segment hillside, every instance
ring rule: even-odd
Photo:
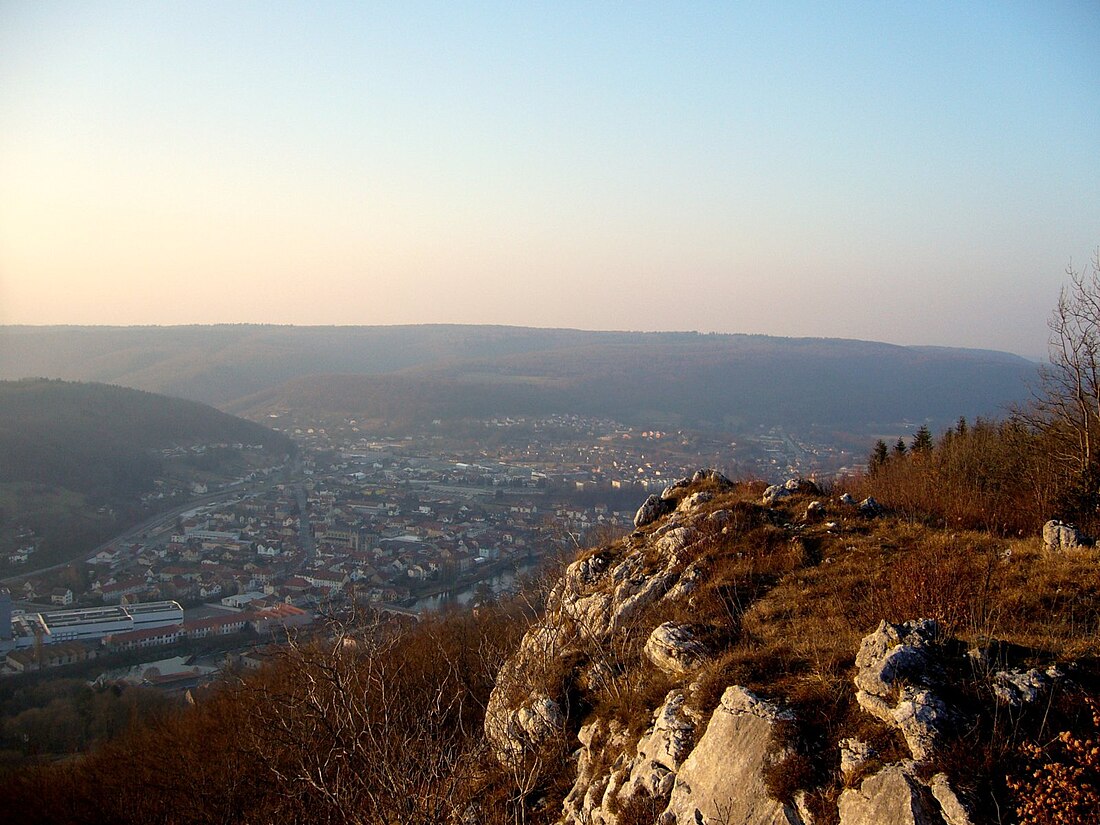
[[[508,327],[427,325],[400,327],[293,327],[237,326],[148,328],[0,327],[0,377],[44,376],[109,382],[202,401],[258,420],[270,412],[291,410],[316,417],[343,414],[399,427],[442,419],[499,415],[568,413],[607,416],[645,425],[821,425],[867,434],[906,419],[930,422],[936,430],[960,416],[1002,415],[1007,405],[1025,400],[1036,369],[1032,363],[1007,353],[932,347],[904,347],[852,340],[684,333],[595,332]]]
[[[0,326],[0,379],[38,376],[110,383],[191,399],[218,406],[297,377],[322,373],[380,374],[419,365],[547,350],[605,340],[629,340],[630,334],[531,329],[509,327],[432,325],[371,327],[310,327],[247,325],[165,327],[34,327]]]
[[[960,412],[971,417],[1002,414],[1008,406],[1025,398],[1035,367],[1022,359],[994,353],[900,347],[855,341],[714,336],[697,336],[673,342],[649,341],[627,344],[605,344],[415,368],[378,376],[322,375],[303,377],[228,405],[227,409],[249,417],[288,412],[301,416],[343,415],[398,426],[464,418],[565,413],[607,417],[642,426],[721,426],[734,429],[754,425],[816,426],[867,434],[907,419],[928,420],[938,428],[954,420]]]
[[[1008,539],[927,525],[797,483],[767,491],[702,472],[645,502],[631,536],[582,552],[568,567],[506,602],[406,626],[358,620],[315,642],[291,645],[261,673],[196,698],[197,703],[78,760],[16,775],[1,790],[11,813],[29,822],[360,822],[690,825],[696,823],[877,825],[1090,822],[1096,800],[1089,790],[1100,770],[1082,737],[1096,736],[1086,700],[1100,689],[1100,651],[1094,630],[1100,610],[1097,550],[1043,551],[1038,538]],[[1077,786],[1057,786],[1058,766],[1080,767]],[[1067,804],[1063,819],[1040,819],[1046,799]],[[171,748],[171,762],[146,758],[152,748]]]
[[[7,575],[25,569],[6,565],[6,553],[17,549],[16,532],[29,528],[35,537],[33,568],[69,560],[158,511],[191,498],[191,484],[232,479],[263,465],[274,465],[295,448],[288,438],[266,428],[194,402],[108,385],[34,379],[0,382],[0,528],[0,569]],[[200,454],[176,449],[204,445],[227,445],[205,449]],[[143,498],[156,490],[157,498]]]
[[[0,482],[34,482],[107,497],[134,493],[148,488],[161,463],[152,451],[195,444],[256,444],[273,451],[286,452],[291,444],[286,437],[251,422],[236,418],[201,404],[109,385],[40,380],[0,382]]]

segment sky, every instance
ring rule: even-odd
[[[948,3],[348,2],[65,2],[0,0],[0,324],[170,324],[231,322],[297,324],[485,323],[569,328],[741,332],[990,348],[1037,356],[1046,352],[1048,318],[1069,267],[1086,268],[1100,241],[1100,3]]]

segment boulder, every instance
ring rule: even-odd
[[[685,489],[691,485],[691,479],[687,478],[681,478],[674,482],[663,490],[660,496],[661,500],[670,500],[675,498],[678,491]]]
[[[784,486],[789,492],[807,495],[819,495],[821,491],[819,487],[811,480],[803,478],[791,478],[785,482]]]
[[[722,489],[731,489],[735,486],[731,480],[722,473],[712,468],[699,469],[692,477],[691,482],[693,484],[709,483],[717,486]]]
[[[792,492],[783,485],[772,485],[765,490],[762,497],[762,503],[765,505],[771,505],[783,498],[791,496]]]
[[[1034,668],[1027,670],[1015,669],[993,673],[992,688],[994,695],[999,703],[1015,707],[1033,703],[1047,693],[1056,680],[1064,675],[1053,665],[1044,672]]]
[[[883,697],[887,696],[893,686],[901,680],[925,682],[934,664],[934,659],[938,651],[939,628],[935,620],[919,619],[901,624],[894,624],[882,621],[875,631],[862,639],[856,658],[855,684],[859,690]]]
[[[775,751],[772,743],[775,724],[792,718],[791,714],[759,698],[741,686],[731,686],[725,691],[702,736],[676,775],[669,803],[661,822],[682,825],[716,822],[737,823],[741,825],[772,825],[776,823],[803,825],[804,821],[795,806],[782,803],[769,796],[764,779],[764,770],[784,755]]]
[[[653,630],[644,646],[644,653],[655,666],[672,675],[684,675],[699,667],[702,663],[706,653],[706,648],[697,638],[689,626],[666,621]]]
[[[858,788],[848,788],[841,793],[838,804],[840,825],[944,825],[933,804],[928,800],[927,795],[907,765],[892,764],[864,780]]]
[[[804,521],[809,522],[816,522],[822,520],[825,514],[825,509],[823,504],[816,500],[809,503],[804,514]]]
[[[1082,549],[1085,545],[1084,538],[1076,527],[1056,520],[1047,521],[1043,528],[1043,534],[1044,550],[1055,552]]]
[[[843,504],[849,506],[855,506],[857,503],[853,496],[849,493],[846,492],[840,496],[839,501]]]
[[[656,521],[674,509],[675,503],[656,495],[650,495],[636,512],[634,519],[634,527],[639,528]]]
[[[871,496],[869,496],[859,503],[858,508],[860,513],[867,516],[876,516],[881,514],[883,510],[880,504]]]
[[[877,630],[863,639],[857,656],[855,681],[857,702],[864,711],[897,728],[903,735],[915,760],[922,762],[932,757],[951,722],[953,715],[942,700],[930,689],[941,679],[942,669],[938,626],[932,620],[917,620],[901,624],[882,622]]]

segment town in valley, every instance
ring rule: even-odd
[[[547,557],[627,533],[641,500],[701,466],[716,467],[735,477],[769,479],[802,476],[827,479],[859,468],[865,457],[827,437],[794,435],[777,427],[739,435],[627,426],[613,420],[571,415],[490,418],[452,426],[436,420],[428,430],[400,436],[363,432],[353,417],[300,420],[289,414],[270,414],[264,424],[293,438],[298,455],[272,466],[255,466],[242,478],[197,478],[184,485],[159,482],[142,498],[153,514],[138,526],[71,561],[34,572],[38,536],[25,525],[10,525],[2,539],[0,566],[10,596],[0,596],[0,639],[7,675],[55,668],[177,691],[213,680],[228,666],[258,666],[276,641],[321,631],[344,610],[367,609],[398,619],[449,606],[474,604],[510,587]],[[192,445],[186,452],[247,447],[239,445]]]

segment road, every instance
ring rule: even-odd
[[[312,534],[307,498],[304,487],[300,484],[295,486],[295,492],[299,509],[299,528],[298,532],[300,544],[304,552],[304,558],[298,568],[303,569],[311,565],[315,557],[316,551],[314,538]]]
[[[176,518],[187,511],[213,504],[221,503],[242,495],[270,488],[274,484],[268,484],[261,487],[249,489],[239,487],[232,490],[209,494],[192,499],[167,511],[155,515],[117,535],[96,547],[81,557],[47,567],[23,572],[4,579],[0,579],[0,583],[8,585],[20,583],[30,577],[62,569],[74,563],[85,560],[114,545],[132,543],[138,540],[143,534],[171,528],[175,523]]]

